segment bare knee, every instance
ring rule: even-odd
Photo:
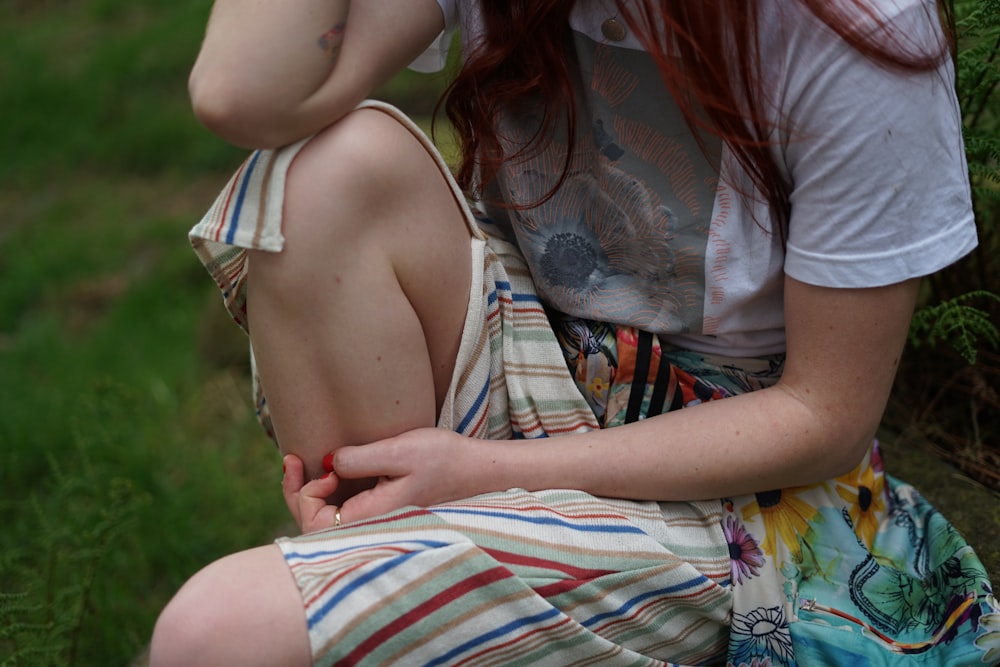
[[[359,108],[319,134],[306,145],[290,166],[286,183],[286,222],[297,226],[285,231],[293,237],[303,224],[301,214],[318,213],[314,220],[326,233],[335,233],[358,242],[359,237],[383,233],[390,229],[397,232],[396,217],[402,215],[414,219],[415,205],[424,199],[439,199],[458,210],[457,205],[444,177],[423,145],[396,119],[379,110]]]
[[[311,658],[301,598],[278,548],[271,546],[228,556],[204,568],[186,583],[162,612],[155,626],[151,643],[150,667],[217,665],[309,665]]]
[[[251,267],[260,282],[270,282],[285,299],[313,283],[324,267],[349,265],[371,257],[408,254],[427,234],[452,236],[467,245],[469,234],[459,205],[433,158],[408,129],[383,111],[358,109],[318,134],[301,149],[286,174],[282,227],[285,243],[282,253],[251,252]]]

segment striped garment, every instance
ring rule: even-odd
[[[574,491],[529,492],[512,490],[427,509],[408,509],[338,529],[279,541],[304,597],[311,641],[317,664],[354,665],[662,665],[673,659],[692,664],[721,661],[726,649],[731,602],[728,550],[723,542],[705,539],[718,532],[721,509],[716,502],[665,515],[658,504],[605,500]],[[667,539],[685,545],[672,552],[663,545]]]
[[[706,502],[662,503],[596,498],[580,491],[515,489],[424,509],[408,508],[381,517],[278,542],[301,591],[315,665],[604,665],[726,664],[735,667],[791,667],[798,665],[983,665],[1000,660],[1000,610],[983,567],[967,543],[913,488],[887,475],[876,445],[853,472],[816,484]],[[654,337],[627,327],[546,316],[520,252],[493,233],[488,221],[475,219],[443,161],[428,139],[398,111],[378,102],[364,105],[390,114],[420,139],[447,179],[470,227],[473,274],[470,304],[454,374],[438,424],[477,439],[523,439],[525,447],[544,446],[544,437],[587,431],[768,386],[781,375],[781,358],[733,360],[663,347]],[[279,150],[253,152],[190,236],[195,250],[213,276],[235,321],[246,330],[247,248],[280,252],[282,203],[286,171],[306,140]],[[264,392],[255,382],[259,418],[272,435]]]
[[[429,510],[410,510],[340,530],[278,541],[303,592],[316,664],[427,665],[551,664],[658,665],[680,660],[694,664],[723,659],[727,640],[730,608],[728,549],[720,525],[720,503],[672,503],[667,523],[660,504],[598,499],[579,492],[559,491],[537,494],[513,490]],[[445,175],[470,228],[473,277],[469,308],[453,379],[438,424],[473,438],[531,440],[600,428],[593,412],[574,383],[520,253],[513,245],[483,231],[436,149],[417,127],[391,106],[368,101],[363,105],[392,115],[420,139]],[[247,248],[280,252],[282,199],[287,168],[308,139],[282,149],[256,151],[245,161],[190,236],[194,249],[218,285],[232,318],[246,331]],[[266,400],[255,373],[258,416],[272,435]]]

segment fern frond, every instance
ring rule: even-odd
[[[984,299],[1000,303],[1000,295],[984,290],[975,290],[932,306],[921,308],[913,317],[908,338],[915,349],[924,344],[934,347],[941,342],[949,343],[970,365],[976,363],[978,350],[981,346],[988,345],[994,348],[1000,347],[1000,331],[992,321],[989,312],[966,303],[975,299]]]

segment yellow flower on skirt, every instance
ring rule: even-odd
[[[805,534],[809,527],[809,523],[817,513],[817,509],[799,495],[817,488],[813,486],[804,486],[759,493],[755,495],[757,502],[746,505],[742,511],[744,522],[750,522],[759,512],[765,527],[765,537],[760,546],[767,553],[777,553],[776,535],[793,556],[797,557],[801,551],[799,536]]]
[[[604,378],[597,376],[592,379],[587,385],[589,391],[599,398],[604,398],[604,393],[610,385]]]
[[[847,509],[854,526],[854,531],[865,546],[871,548],[880,524],[880,518],[885,514],[885,477],[881,474],[876,474],[874,467],[863,463],[853,471],[836,479],[836,492],[848,505]]]

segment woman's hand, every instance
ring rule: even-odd
[[[490,490],[480,482],[478,455],[486,453],[491,445],[497,444],[467,438],[448,430],[435,428],[421,428],[390,438],[365,445],[338,449],[333,456],[333,467],[342,479],[378,478],[377,484],[372,488],[355,495],[344,503],[344,515],[351,520],[378,515],[407,506],[427,506],[471,496]]]
[[[333,469],[327,476],[305,483],[301,461],[295,456],[286,456],[283,489],[286,503],[304,533],[337,525],[337,507],[328,503],[327,498],[335,493],[341,482],[377,477],[376,485],[345,500],[340,508],[340,519],[344,523],[370,518],[408,506],[427,506],[506,488],[497,457],[493,456],[505,443],[474,440],[444,429],[421,428],[390,438],[365,445],[339,448],[327,461]]]

